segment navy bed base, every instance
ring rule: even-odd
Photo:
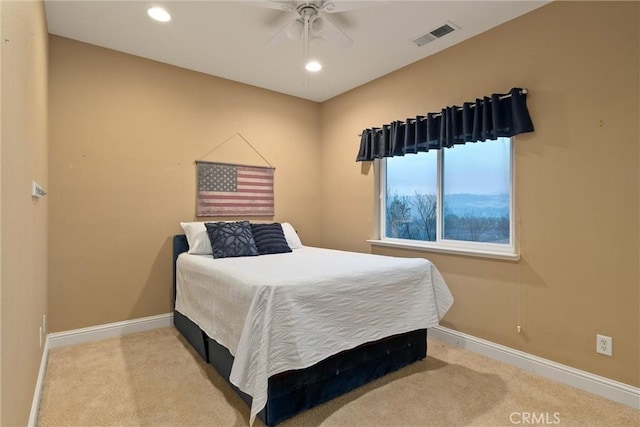
[[[353,349],[336,354],[306,369],[287,371],[270,377],[268,381],[268,399],[265,408],[257,415],[266,425],[272,426],[303,411],[335,398],[371,381],[426,357],[426,329],[421,329],[361,345]],[[250,406],[253,399],[228,381],[234,358],[226,348],[207,336],[196,324],[179,312],[174,310],[174,325],[202,358],[214,367],[244,401]],[[189,249],[184,235],[176,235],[173,240],[174,272],[174,302],[175,300],[175,271],[177,256]]]

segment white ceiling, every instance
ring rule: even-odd
[[[45,4],[49,33],[112,49],[318,102],[326,100],[428,56],[546,4],[550,0],[454,1],[333,1],[338,8],[355,8],[348,11],[328,15],[354,42],[349,48],[342,49],[325,40],[311,43],[309,56],[320,59],[324,67],[319,73],[307,73],[306,83],[303,78],[302,44],[289,40],[277,46],[264,46],[278,31],[298,15],[294,13],[260,7],[270,0],[201,1],[169,0],[145,1],[47,0]],[[420,47],[410,41],[448,22],[452,22],[461,29]],[[172,14],[172,21],[159,24],[148,17],[146,11],[151,6],[162,6]]]

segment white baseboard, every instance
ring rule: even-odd
[[[36,427],[40,400],[45,377],[49,350],[53,348],[69,346],[89,342],[160,328],[172,326],[173,322],[173,313],[167,313],[165,314],[118,322],[56,333],[48,334],[46,338],[30,413],[28,424],[29,427]]]
[[[640,388],[632,386],[570,367],[517,350],[488,341],[441,326],[437,326],[429,329],[429,336],[453,345],[511,365],[527,371],[585,391],[589,392],[626,405],[636,409],[640,409]]]
[[[165,314],[118,322],[62,332],[48,334],[49,349],[68,346],[120,336],[143,331],[171,326],[173,317],[172,313]]]
[[[40,366],[33,398],[32,405],[29,417],[28,424],[29,427],[35,427],[37,422],[38,413],[40,400],[45,377],[48,358],[49,344],[48,336],[45,340],[45,344],[43,350]]]

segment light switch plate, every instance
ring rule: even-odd
[[[31,196],[38,199],[46,195],[47,194],[45,190],[37,183],[34,181],[32,181]]]

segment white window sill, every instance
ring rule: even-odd
[[[459,248],[454,248],[438,246],[434,246],[421,243],[413,243],[371,239],[366,241],[375,246],[389,247],[394,248],[417,250],[422,251],[466,256],[473,257],[494,259],[512,261],[519,261],[521,254],[513,253],[497,252],[482,250]]]

